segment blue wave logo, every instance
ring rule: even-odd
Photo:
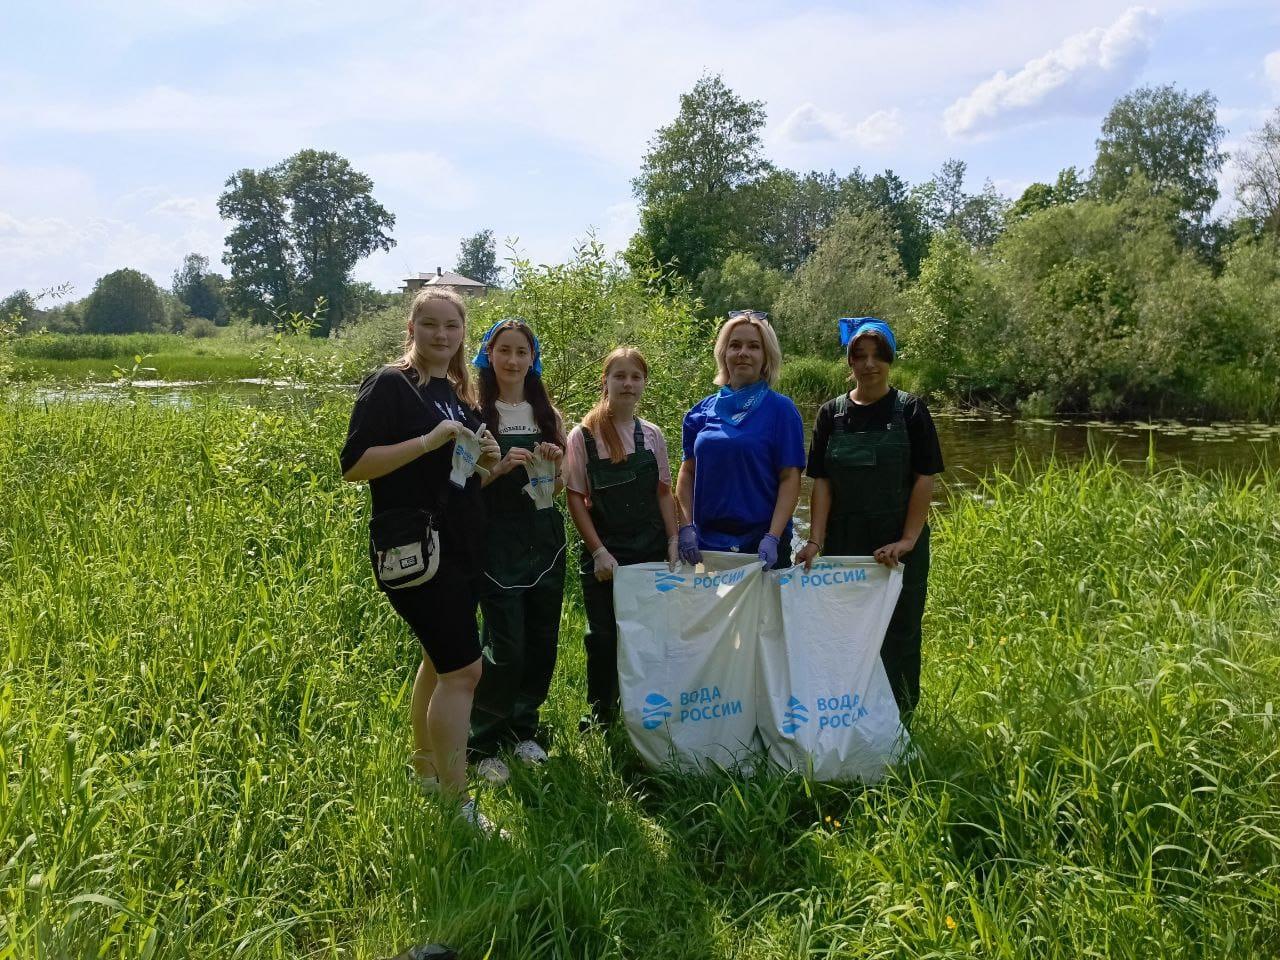
[[[686,582],[686,578],[669,572],[655,572],[655,587],[658,592],[665,593],[678,588]]]
[[[642,712],[642,726],[647,730],[653,730],[663,725],[672,715],[671,702],[660,694],[656,692],[652,692],[646,696]]]
[[[781,574],[778,579],[779,586],[785,586],[793,580],[794,576],[793,574]]]
[[[789,701],[783,716],[785,721],[781,727],[782,733],[793,734],[802,726],[809,722],[808,710],[806,706],[793,695]]]

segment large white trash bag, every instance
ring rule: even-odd
[[[618,627],[618,668],[622,710],[628,734],[642,757],[652,766],[672,764],[689,771],[710,763],[731,769],[756,749],[755,728],[756,661],[762,568],[757,560],[737,554],[704,553],[704,564],[695,569],[684,564],[673,574],[663,562],[623,566],[614,573],[614,601]]]
[[[807,574],[802,565],[767,573],[763,592],[759,652],[757,719],[769,757],[779,765],[822,781],[856,780],[877,781],[907,741],[879,651],[902,586],[902,567],[891,570],[868,557],[822,557]]]

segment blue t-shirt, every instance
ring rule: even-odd
[[[725,421],[714,412],[715,395],[703,399],[686,414],[683,424],[683,459],[695,459],[693,510],[700,545],[702,549],[754,552],[769,526],[777,499],[780,471],[790,467],[803,468],[806,461],[802,418],[791,399],[769,389],[758,406],[739,426]],[[782,538],[783,547],[790,546],[790,520]]]

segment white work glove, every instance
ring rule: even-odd
[[[592,553],[594,564],[594,574],[597,581],[602,582],[612,580],[614,572],[619,564],[606,547],[602,546]]]
[[[529,481],[522,489],[532,499],[539,510],[551,508],[554,504],[556,462],[536,456],[533,460],[524,464],[525,469],[529,477]]]
[[[457,434],[452,459],[450,478],[451,483],[458,488],[463,488],[471,475],[475,472],[477,461],[481,455],[481,444],[476,435],[469,430],[460,429]]]

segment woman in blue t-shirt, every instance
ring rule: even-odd
[[[766,568],[790,565],[792,516],[800,490],[800,472],[806,462],[802,419],[792,400],[771,390],[780,375],[781,353],[776,334],[762,311],[734,311],[720,330],[714,350],[718,371],[715,381],[721,390],[696,404],[685,416],[683,427],[683,458],[677,480],[677,497],[684,522],[679,532],[680,557],[687,563],[700,563],[702,549],[756,554]]]

